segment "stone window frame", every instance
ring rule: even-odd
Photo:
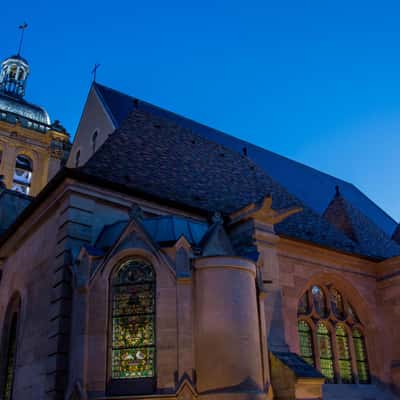
[[[12,179],[12,186],[14,186],[14,184],[18,184],[27,188],[27,195],[30,195],[31,193],[32,186],[34,177],[34,172],[36,168],[36,164],[37,164],[32,154],[23,150],[17,150],[14,162],[13,172]],[[24,158],[29,162],[30,166],[30,170],[28,169],[25,171],[29,171],[31,175],[30,176],[29,180],[26,182],[19,181],[19,180],[14,178],[16,174],[18,157],[20,157]]]
[[[11,386],[11,394],[9,399],[13,399],[13,395],[15,380],[15,372],[19,353],[18,349],[19,339],[21,331],[21,309],[22,303],[20,293],[15,293],[11,298],[7,307],[6,310],[2,331],[1,339],[0,358],[0,399],[8,399],[4,397],[7,369],[9,359],[10,343],[9,343],[12,325],[14,318],[16,319],[15,336],[15,346],[13,362],[13,374]]]
[[[108,300],[108,317],[107,350],[107,378],[106,391],[108,396],[150,395],[156,393],[157,381],[157,273],[154,263],[148,258],[140,254],[131,254],[119,260],[113,267],[109,276],[108,289],[109,293]],[[154,376],[150,378],[139,378],[117,379],[113,379],[112,374],[112,368],[113,330],[113,295],[112,291],[113,287],[113,279],[123,265],[130,260],[142,260],[151,265],[154,271],[154,315],[153,313],[155,351],[154,362]]]
[[[307,296],[309,310],[305,313],[300,311],[298,306],[297,321],[304,321],[309,327],[311,331],[312,339],[313,357],[315,368],[321,372],[320,361],[319,347],[317,335],[317,325],[321,322],[325,324],[330,334],[334,377],[332,384],[367,384],[371,383],[371,372],[367,348],[366,329],[358,317],[353,306],[338,288],[330,284],[318,284],[310,284],[302,293],[299,299],[298,305],[303,298]],[[343,382],[340,375],[338,343],[336,336],[336,327],[339,325],[343,326],[347,334],[353,382]],[[353,329],[356,328],[362,335],[366,356],[366,362],[368,369],[368,381],[360,381],[353,338]],[[333,312],[330,295],[331,289],[336,289],[341,296],[346,314],[350,306],[354,315],[347,314],[342,320]],[[319,315],[315,308],[312,291],[313,286],[319,287],[323,292],[325,299],[327,314],[324,316]]]

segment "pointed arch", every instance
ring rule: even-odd
[[[7,308],[2,335],[1,351],[0,362],[1,362],[0,391],[2,400],[11,400],[13,395],[15,370],[18,350],[18,335],[20,319],[21,300],[20,295],[16,293],[13,295]]]
[[[354,308],[347,295],[343,295],[342,289],[338,289],[335,282],[328,280],[324,283],[319,280],[316,282],[312,282],[299,298],[297,314],[298,318],[298,331],[300,355],[310,364],[310,354],[314,356],[315,366],[327,379],[331,383],[369,383],[370,379],[369,360],[368,361],[366,342],[364,334],[366,327],[358,316],[358,309]],[[310,352],[310,343],[312,347]]]
[[[113,394],[134,394],[138,389],[145,392],[150,392],[154,390],[156,370],[156,273],[152,264],[144,258],[131,257],[118,264],[110,277],[111,305],[110,331],[111,335],[110,344],[110,376]],[[118,382],[124,393],[114,391],[117,387],[116,382]]]

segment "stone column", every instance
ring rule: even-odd
[[[195,350],[195,361],[197,376],[197,386],[200,399],[209,400],[235,399],[239,400],[266,399],[263,384],[262,356],[260,330],[260,323],[257,300],[256,279],[256,266],[250,260],[239,257],[216,256],[199,258],[195,260]]]

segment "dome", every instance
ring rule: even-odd
[[[24,58],[17,54],[18,55],[14,55],[9,57],[5,60],[3,62],[15,60],[15,61],[19,61],[25,64],[27,65],[25,66],[29,66],[28,61]]]
[[[27,102],[23,99],[10,96],[4,93],[0,93],[0,114],[3,110],[3,112],[15,114],[18,116],[26,118],[41,124],[50,125],[50,118],[46,110],[43,108]]]

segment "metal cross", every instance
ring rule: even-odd
[[[97,70],[100,66],[100,64],[94,64],[94,67],[92,71],[93,77],[93,82],[96,82],[96,78]]]
[[[20,55],[20,54],[22,47],[24,37],[24,33],[28,26],[29,25],[25,22],[19,26],[19,28],[21,31],[21,35],[18,49],[18,53],[16,54]]]

